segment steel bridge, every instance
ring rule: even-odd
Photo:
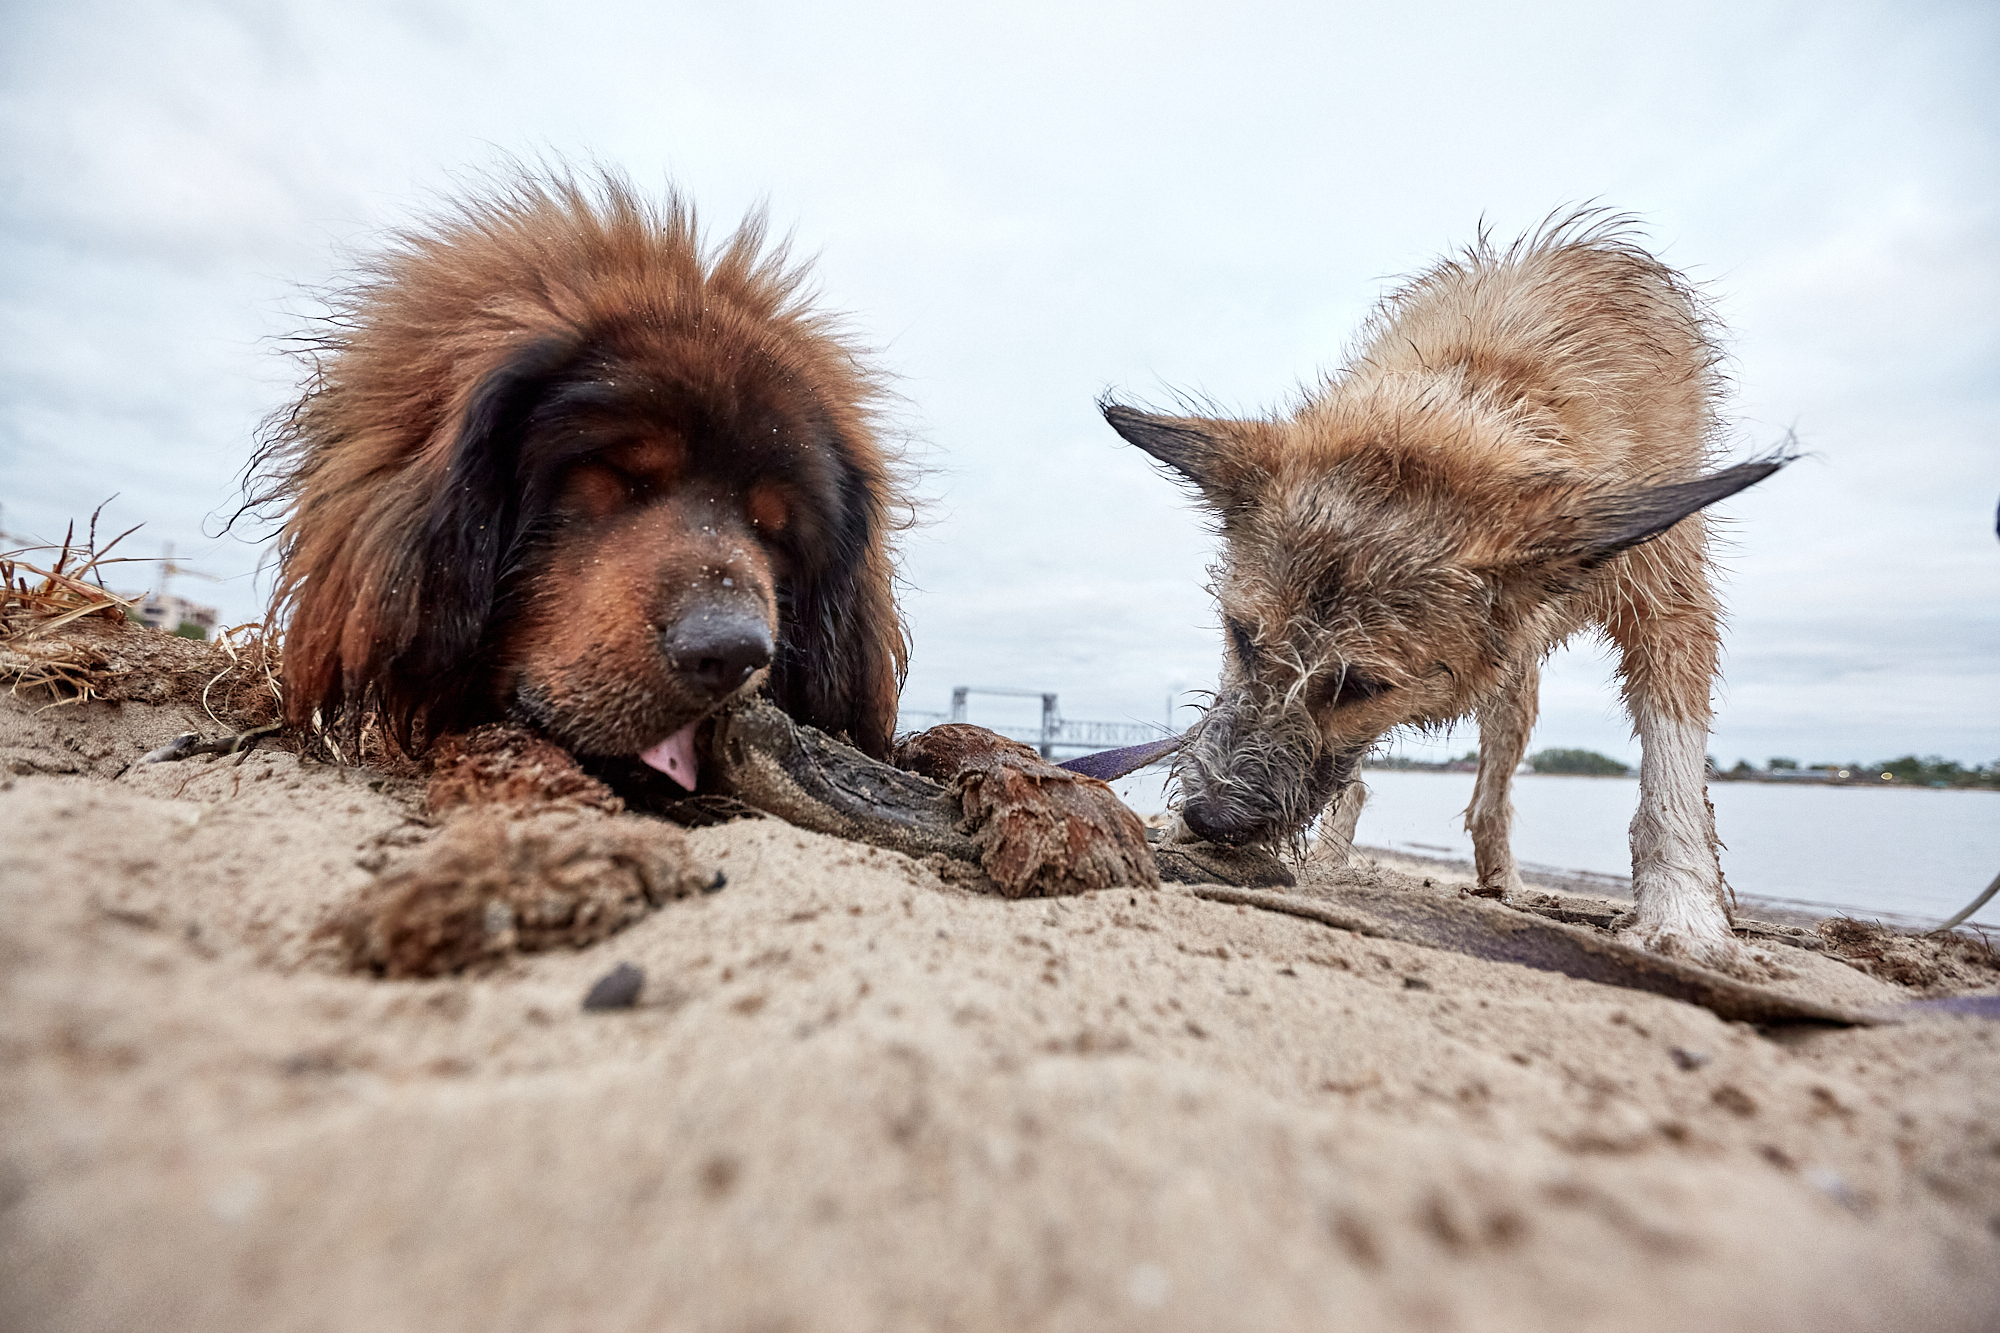
[[[1042,706],[1040,728],[1014,727],[993,727],[988,729],[1037,747],[1043,759],[1054,759],[1058,750],[1087,752],[1154,741],[1171,734],[1168,728],[1156,723],[1099,721],[1066,719],[1061,716],[1056,693],[1009,688],[960,686],[953,688],[950,713],[903,709],[899,715],[899,728],[913,730],[943,722],[967,722],[969,696],[975,694],[1039,699]]]

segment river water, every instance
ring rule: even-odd
[[[1933,924],[1963,907],[2000,872],[2000,792],[1738,783],[1711,784],[1726,877],[1740,893],[1907,924]],[[1514,780],[1514,851],[1519,860],[1551,867],[1627,875],[1630,869],[1626,830],[1636,803],[1637,779],[1523,775]],[[1356,835],[1362,845],[1469,861],[1473,852],[1461,820],[1473,788],[1473,775],[1374,769],[1364,774],[1370,793]],[[1165,808],[1164,777],[1152,771],[1116,783],[1121,795],[1142,814]],[[2000,896],[1972,920],[2000,929]]]

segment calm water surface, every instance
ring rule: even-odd
[[[1935,922],[1959,910],[2000,872],[2000,792],[1983,792],[1719,783],[1709,788],[1722,840],[1724,873],[1740,893],[1794,900],[1863,915],[1879,914]],[[1626,830],[1637,799],[1637,779],[1525,776],[1515,779],[1514,853],[1522,862],[1624,875],[1630,870]],[[1357,831],[1362,844],[1470,861],[1472,846],[1462,827],[1462,813],[1472,797],[1473,775],[1369,770],[1364,777],[1371,792]],[[1117,783],[1121,796],[1143,813],[1165,808],[1164,778],[1149,772]],[[1973,919],[2000,929],[2000,897]]]

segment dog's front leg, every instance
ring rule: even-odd
[[[1473,799],[1465,814],[1465,826],[1473,841],[1478,883],[1475,892],[1480,896],[1502,898],[1518,893],[1523,886],[1511,849],[1511,776],[1524,758],[1538,710],[1539,663],[1532,661],[1518,665],[1496,694],[1477,710],[1480,740],[1479,761]]]
[[[1609,601],[1605,626],[1619,650],[1624,693],[1642,749],[1639,801],[1629,829],[1636,911],[1623,937],[1643,948],[1752,978],[1771,973],[1771,958],[1738,942],[1734,936],[1719,859],[1714,814],[1706,795],[1705,759],[1711,715],[1710,695],[1718,672],[1720,614],[1706,580],[1703,529],[1698,519],[1684,523],[1644,550],[1647,559],[1627,571],[1634,587]]]
[[[1310,858],[1322,869],[1340,869],[1350,864],[1359,819],[1368,796],[1368,788],[1358,776],[1344,786],[1320,818],[1317,835]]]
[[[434,817],[458,807],[509,806],[524,810],[563,808],[596,810],[609,814],[621,813],[626,805],[608,786],[582,769],[573,754],[526,727],[506,722],[483,725],[468,732],[446,734],[432,741],[428,758],[430,772],[425,806]]]
[[[1709,733],[1705,707],[1697,717],[1669,715],[1652,700],[1635,696],[1631,704],[1642,749],[1638,808],[1629,829],[1637,913],[1626,933],[1630,940],[1651,951],[1738,972],[1747,960],[1733,934],[1720,870],[1713,813],[1705,793],[1705,751]]]

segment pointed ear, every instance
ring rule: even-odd
[[[1525,506],[1487,535],[1482,550],[1467,552],[1471,566],[1498,573],[1538,571],[1547,576],[1565,570],[1577,578],[1625,551],[1663,535],[1684,518],[1771,475],[1791,461],[1791,455],[1779,455],[1734,466],[1690,481],[1613,491],[1593,490],[1570,483],[1559,483],[1522,498]]]
[[[1108,424],[1126,440],[1197,487],[1210,502],[1223,506],[1240,497],[1243,469],[1221,423],[1207,419],[1158,416],[1102,400],[1098,405]]]
[[[1592,506],[1593,512],[1579,534],[1581,541],[1573,553],[1583,556],[1586,567],[1594,567],[1624,551],[1662,535],[1681,520],[1776,473],[1792,459],[1782,456],[1742,463],[1688,482],[1667,484],[1614,494]]]

